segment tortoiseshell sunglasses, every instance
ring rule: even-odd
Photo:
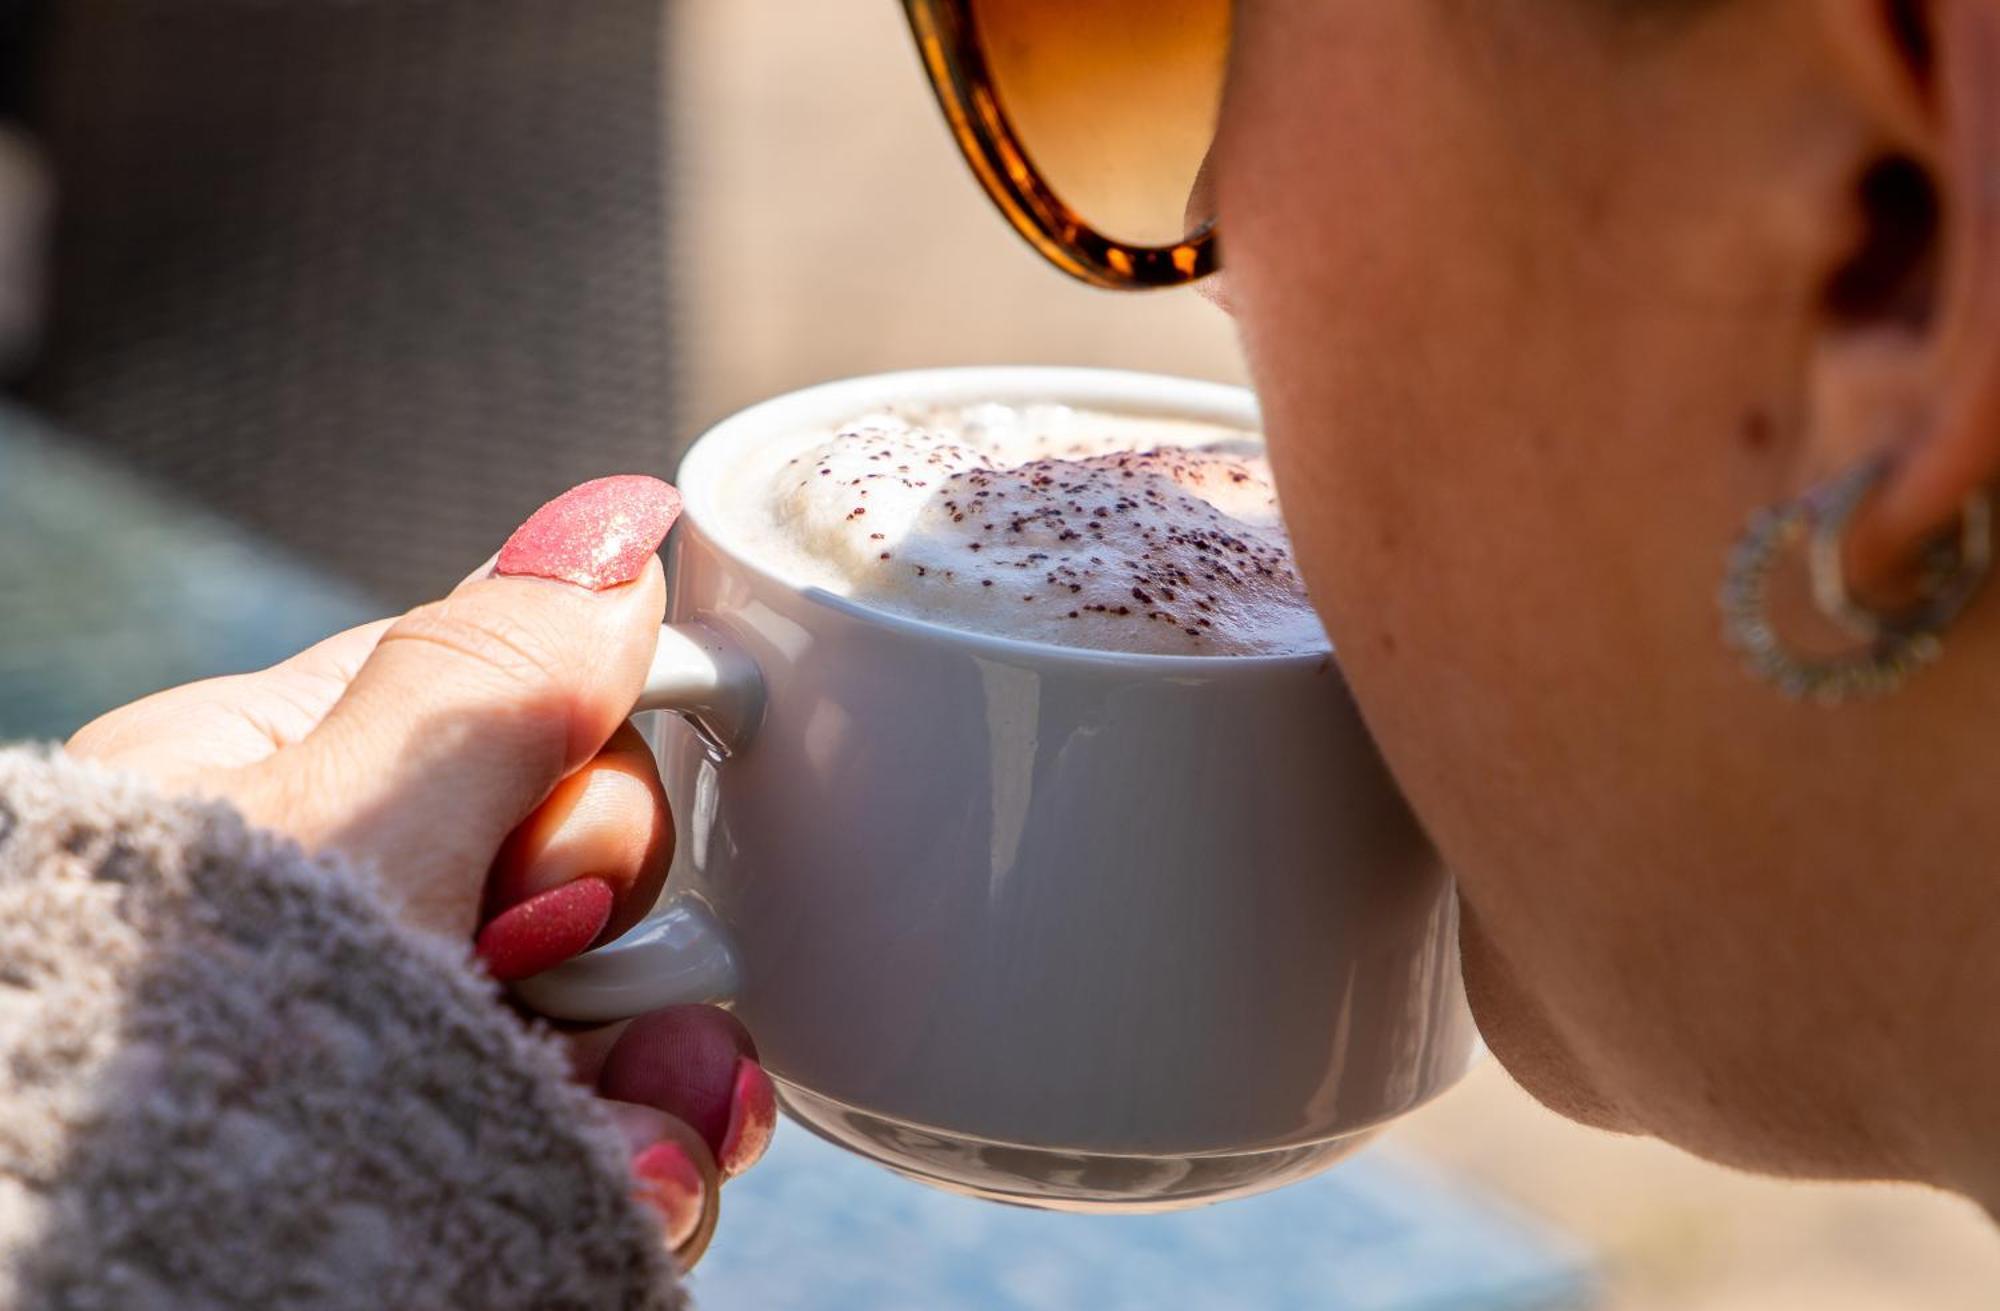
[[[1057,268],[1088,283],[1116,289],[1170,287],[1200,279],[1219,265],[1214,217],[1199,179],[1215,132],[1230,38],[1230,0],[903,0],[927,72],[960,149],[990,197],[1014,228]]]

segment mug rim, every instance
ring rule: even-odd
[[[1261,411],[1253,393],[1246,387],[1140,371],[1077,366],[991,365],[913,369],[836,379],[778,394],[734,412],[704,430],[683,454],[675,478],[686,520],[716,552],[747,573],[814,604],[910,636],[966,645],[1008,661],[1123,668],[1156,674],[1212,677],[1233,672],[1245,675],[1327,667],[1336,655],[1332,642],[1310,651],[1276,654],[1182,655],[1079,647],[960,628],[881,609],[819,587],[801,586],[741,551],[716,527],[709,512],[729,451],[755,434],[839,421],[885,403],[1048,402],[1114,410],[1126,414],[1206,421],[1261,431]]]

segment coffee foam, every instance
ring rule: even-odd
[[[1327,641],[1292,564],[1260,439],[1240,430],[1185,421],[1098,413],[1051,405],[989,406],[876,412],[827,431],[772,443],[739,467],[729,488],[749,553],[797,585],[821,588],[881,609],[962,629],[1102,650],[1187,655],[1279,654],[1323,650]]]

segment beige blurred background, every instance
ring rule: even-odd
[[[677,45],[669,83],[676,106],[684,194],[676,200],[682,246],[675,293],[682,297],[683,415],[696,425],[773,391],[828,377],[903,367],[972,362],[1048,362],[1135,366],[1235,381],[1245,376],[1227,321],[1203,300],[1188,294],[1125,296],[1102,293],[1072,282],[1034,258],[992,210],[959,162],[923,81],[895,0],[676,0]]]
[[[1112,296],[1073,284],[1038,261],[989,209],[960,163],[932,106],[892,0],[679,0],[672,86],[680,132],[680,276],[685,434],[755,398],[826,377],[932,364],[1002,361],[1117,364],[1240,382],[1245,372],[1226,319],[1195,295]],[[1966,1311],[2000,1306],[2000,1237],[1981,1213],[1957,1200],[1909,1188],[1793,1185],[1733,1174],[1660,1146],[1582,1130],[1542,1110],[1489,1062],[1465,1086],[1396,1131],[1401,1142],[1556,1223],[1599,1252],[1609,1276],[1607,1307],[1622,1311]]]

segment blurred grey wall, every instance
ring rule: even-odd
[[[72,436],[402,604],[437,593],[486,557],[533,506],[573,482],[608,471],[666,469],[674,373],[667,296],[663,0],[42,0],[29,70],[29,115],[53,166],[57,194],[53,293],[43,352],[22,393]]]

